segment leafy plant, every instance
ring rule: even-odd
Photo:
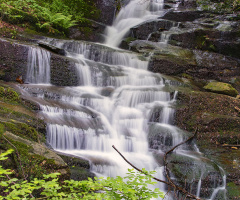
[[[76,25],[77,21],[76,20],[72,20],[72,15],[68,15],[66,16],[61,13],[57,13],[55,14],[50,11],[51,10],[45,9],[43,15],[47,22],[46,22],[42,24],[38,24],[40,28],[46,27],[48,28],[53,27],[53,26],[62,28],[64,30],[70,28],[72,26]]]
[[[35,178],[31,181],[23,180],[19,180],[16,178],[12,178],[8,177],[13,173],[9,170],[4,170],[0,164],[0,178],[3,180],[0,182],[0,186],[5,190],[0,195],[0,200],[7,199],[5,200],[15,199],[89,199],[98,199],[115,200],[124,199],[128,200],[147,199],[162,197],[164,197],[164,193],[160,192],[158,188],[156,188],[153,190],[149,189],[149,185],[153,185],[156,183],[152,181],[151,176],[155,171],[147,172],[144,168],[143,171],[148,175],[145,175],[139,172],[136,172],[132,169],[128,169],[127,177],[103,178],[104,177],[94,179],[88,178],[88,180],[83,181],[65,180],[64,182],[60,182],[57,177],[61,173],[56,173],[45,175],[40,179]],[[8,155],[14,151],[9,149],[8,151],[0,155],[0,160],[6,160]],[[36,194],[37,190],[39,194],[38,198],[35,197],[31,194]],[[6,176],[8,180],[5,178]]]
[[[14,24],[22,24],[24,23],[29,24],[29,23],[42,31],[46,31],[54,33],[62,32],[67,33],[68,29],[72,26],[76,25],[77,22],[88,22],[87,18],[97,18],[99,12],[95,7],[94,3],[90,1],[80,0],[37,0],[7,0],[9,1],[0,0],[0,11],[2,19]]]

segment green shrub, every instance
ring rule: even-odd
[[[39,198],[44,199],[99,199],[114,200],[125,199],[127,200],[148,199],[160,197],[164,197],[163,192],[160,192],[158,188],[152,190],[147,186],[156,184],[152,180],[151,175],[155,172],[148,172],[143,169],[144,172],[149,175],[144,175],[140,172],[136,172],[135,173],[133,169],[129,169],[126,177],[123,178],[119,176],[115,178],[95,178],[94,180],[90,178],[88,180],[82,181],[66,180],[62,183],[58,180],[57,176],[61,173],[55,173],[47,175],[43,175],[42,179],[35,178],[31,181],[23,180],[18,180],[16,177],[9,180],[4,176],[6,175],[10,176],[12,173],[9,169],[5,170],[0,164],[0,178],[2,178],[0,185],[4,191],[0,193],[0,200],[7,199],[5,200],[14,199],[27,199],[34,198],[31,194],[39,194]],[[0,160],[7,160],[7,155],[13,152],[13,150],[8,150],[8,151],[0,155]],[[35,192],[39,190],[39,193]]]
[[[10,0],[8,1],[0,0],[0,10],[2,19],[9,22],[14,24],[25,23],[29,23],[35,26],[36,29],[39,29],[45,32],[59,33],[59,32],[67,33],[70,27],[76,25],[77,22],[86,22],[88,17],[89,18],[93,19],[98,17],[99,12],[91,1],[79,0],[45,0],[47,1],[39,0]],[[53,30],[57,29],[58,31]]]

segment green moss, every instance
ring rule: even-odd
[[[23,113],[14,111],[14,110],[4,107],[5,106],[9,106],[11,107],[12,105],[5,104],[4,103],[2,107],[0,103],[0,119],[6,123],[9,123],[3,125],[9,128],[7,130],[11,131],[15,130],[14,134],[24,137],[33,141],[38,141],[38,138],[41,142],[45,142],[45,135],[46,129],[44,121],[33,117]],[[13,106],[14,109],[21,109],[21,105]]]
[[[0,123],[0,135],[4,133],[5,131],[5,126],[4,125]]]
[[[236,97],[238,95],[238,91],[229,84],[228,83],[218,82],[212,82],[208,83],[205,87],[204,85],[204,89],[208,90],[209,91],[222,94],[226,94],[227,95]]]
[[[0,98],[4,98],[5,96],[5,89],[2,87],[0,87]]]
[[[128,43],[128,44],[133,41],[137,40],[137,39],[132,37],[128,37],[123,40]]]
[[[13,169],[15,174],[14,175],[14,176],[22,179],[23,175],[22,171],[24,171],[24,175],[29,179],[35,178],[41,178],[42,174],[46,174],[51,173],[62,167],[62,166],[57,165],[53,159],[48,159],[43,156],[36,154],[33,153],[34,151],[33,147],[12,139],[11,138],[7,138],[8,142],[0,136],[0,150],[2,149],[6,150],[11,148],[15,150],[15,152],[9,156],[9,160],[6,162],[0,162],[3,166],[5,168]],[[21,159],[21,163],[20,165],[20,161]],[[14,149],[13,147],[14,144]]]
[[[39,140],[38,134],[36,130],[32,127],[31,127],[24,123],[14,123],[6,122],[2,124],[6,125],[5,126],[6,130],[7,130],[13,133],[14,134],[30,140],[33,141],[38,142]]]
[[[6,102],[15,103],[19,103],[20,100],[19,95],[18,93],[11,88],[8,88],[0,87],[0,99]]]
[[[240,198],[240,186],[235,184],[234,182],[231,182],[227,183],[228,194],[231,199],[234,197],[236,198]]]
[[[183,74],[182,72],[181,77],[191,80],[193,80],[193,77],[188,74],[184,73]]]

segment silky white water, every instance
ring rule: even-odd
[[[113,150],[112,144],[132,163],[138,167],[157,171],[156,177],[164,180],[162,164],[158,163],[154,155],[163,153],[187,138],[187,133],[174,126],[174,107],[178,92],[173,90],[168,91],[167,86],[171,85],[171,81],[166,80],[159,74],[155,74],[147,71],[149,58],[129,52],[123,51],[109,46],[117,47],[130,28],[145,21],[159,17],[163,12],[163,1],[158,0],[152,1],[145,1],[133,0],[121,9],[112,26],[108,27],[105,45],[91,43],[50,39],[44,41],[50,44],[65,49],[68,57],[76,60],[75,67],[78,79],[78,86],[70,87],[57,87],[50,85],[25,85],[24,89],[34,96],[35,100],[41,105],[41,115],[47,123],[47,141],[55,150],[69,154],[79,156],[89,160],[92,172],[99,176],[124,176],[130,166]],[[39,48],[30,48],[28,64],[28,82],[36,84],[45,83],[51,83],[50,70],[50,53]],[[214,170],[206,163],[201,161],[197,147],[193,144],[191,147],[181,146],[175,153],[185,159],[192,159],[191,161],[196,168],[197,174],[193,174],[193,180],[197,179],[195,195],[201,196],[202,179],[208,175],[208,170]],[[224,180],[222,184],[214,184],[211,188],[211,194],[206,197],[213,200],[220,191],[225,191],[225,184]],[[159,184],[160,189],[164,191],[164,185]],[[197,152],[196,156],[191,152]]]
[[[50,54],[48,51],[35,47],[30,47],[28,53],[28,66],[27,77],[26,82],[33,83],[37,83],[37,84],[41,83],[48,84],[50,83]]]
[[[107,27],[106,32],[106,36],[105,43],[107,46],[116,47],[120,44],[125,35],[129,32],[130,28],[131,28],[142,23],[147,21],[148,20],[156,19],[159,17],[164,14],[163,5],[164,1],[162,0],[145,1],[137,0],[131,0],[129,3],[120,10],[115,20],[114,21],[112,26]]]

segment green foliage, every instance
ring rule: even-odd
[[[67,33],[69,27],[76,25],[77,22],[86,22],[88,18],[92,18],[98,17],[98,12],[94,5],[91,1],[79,0],[26,0],[10,0],[8,1],[0,0],[0,7],[1,17],[5,20],[15,24],[24,23],[30,23],[40,30],[55,33],[63,32]]]
[[[60,13],[53,14],[50,10],[46,9],[44,9],[44,12],[42,14],[46,20],[48,22],[42,23],[44,24],[37,23],[37,24],[40,28],[47,27],[49,30],[52,27],[58,27],[59,31],[60,30],[62,29],[63,31],[66,30],[71,27],[75,25],[76,25],[77,21],[76,20],[72,20],[72,15],[68,15],[66,16]]]
[[[0,176],[3,180],[0,183],[1,188],[4,190],[0,196],[0,200],[7,199],[5,200],[16,199],[34,199],[33,195],[38,191],[38,198],[51,199],[97,199],[116,200],[125,199],[127,200],[148,199],[160,197],[164,197],[163,192],[160,192],[158,188],[153,190],[149,189],[149,185],[153,185],[156,183],[151,180],[151,175],[155,172],[148,172],[143,169],[143,171],[148,174],[146,175],[139,172],[135,172],[133,169],[129,169],[126,177],[106,178],[95,178],[94,180],[90,178],[87,180],[82,181],[66,180],[64,182],[60,182],[58,177],[61,173],[56,173],[45,175],[44,174],[42,179],[35,178],[30,181],[24,180],[20,180],[16,178],[8,179],[7,178],[3,179],[7,175],[11,174],[10,170],[4,170],[0,165]],[[7,155],[13,152],[13,150],[8,150],[8,151],[0,155],[0,160],[7,160]]]
[[[8,150],[4,153],[0,154],[0,161],[6,160],[8,158],[6,156],[12,153],[13,151],[14,150],[10,149]],[[7,170],[3,169],[1,165],[0,166],[0,178],[5,176],[2,175],[6,175],[11,174],[10,170],[8,168]],[[0,184],[1,186],[1,182]],[[0,197],[1,199],[1,195]]]
[[[240,0],[227,0],[223,1],[215,0],[197,0],[197,2],[201,7],[204,10],[214,11],[218,13],[232,13],[240,10]]]

